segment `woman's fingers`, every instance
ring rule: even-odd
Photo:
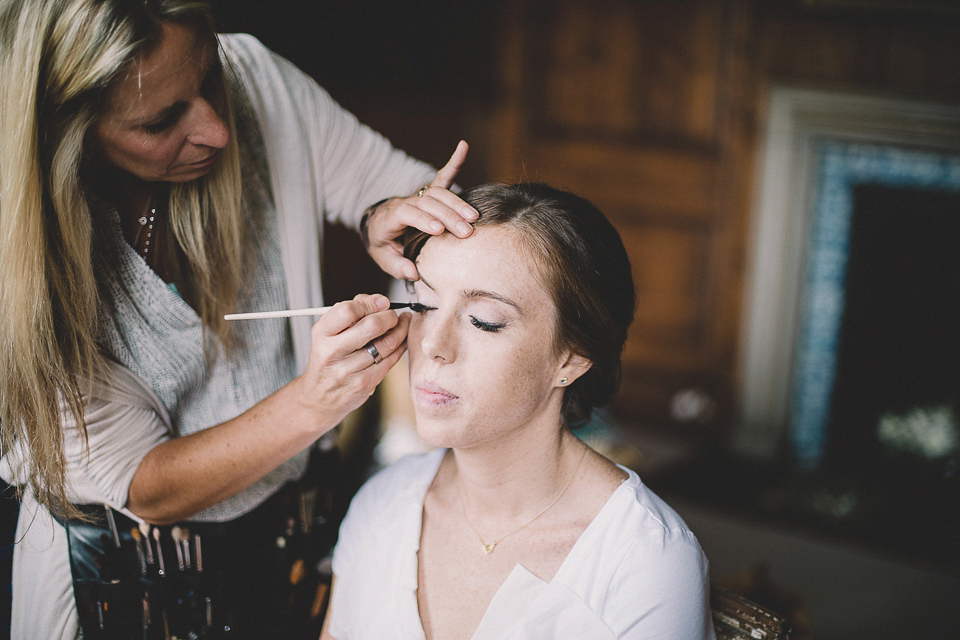
[[[359,294],[351,300],[341,302],[336,304],[328,311],[322,317],[313,327],[325,337],[335,336],[342,333],[373,314],[389,309],[389,301],[385,296],[378,294],[369,295],[365,294]]]
[[[403,198],[390,198],[379,205],[367,218],[364,234],[364,241],[371,256],[384,271],[399,279],[415,280],[419,277],[414,264],[402,257],[401,239],[407,228],[412,227],[434,235],[448,231],[463,239],[472,233],[472,224],[478,217],[477,211],[449,189],[467,156],[468,144],[461,140],[452,156],[429,185],[425,185],[414,195]]]
[[[409,323],[409,314],[398,315],[389,308],[389,302],[384,296],[360,294],[352,300],[334,305],[314,326],[314,348],[321,360],[328,366],[338,361],[352,361],[354,365],[347,370],[356,371],[387,360],[399,349],[403,350]]]
[[[336,304],[314,326],[309,364],[303,375],[301,388],[305,391],[305,402],[319,412],[334,412],[342,416],[361,405],[373,392],[386,373],[400,358],[406,349],[405,341],[409,324],[409,314],[398,317],[396,313],[388,308],[389,303],[383,295],[360,295],[352,300]]]
[[[403,257],[401,239],[407,228],[412,227],[437,236],[446,230],[463,239],[472,233],[472,226],[468,223],[477,220],[477,212],[452,192],[440,187],[430,187],[423,191],[423,195],[391,200],[380,206],[367,222],[368,253],[385,272],[399,279],[416,280],[418,276],[415,266]]]
[[[435,178],[430,185],[432,187],[441,187],[447,190],[454,182],[455,178],[466,159],[469,147],[465,140],[461,140],[458,144],[454,152],[448,161],[438,172]]]
[[[377,380],[381,379],[392,366],[396,363],[406,350],[406,339],[410,321],[410,313],[401,313],[398,318],[397,324],[391,329],[382,335],[372,340],[357,350],[360,362],[360,368],[374,367],[377,373]]]
[[[418,272],[414,263],[404,257],[400,251],[386,249],[379,254],[378,264],[383,271],[398,279],[403,280],[416,281],[419,277]]]
[[[472,231],[471,222],[477,219],[477,212],[454,193],[444,188],[430,186],[421,196],[407,199],[398,209],[397,214],[401,223],[408,227],[414,227],[422,231],[435,235],[447,230],[459,237],[467,237]]]

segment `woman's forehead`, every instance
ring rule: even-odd
[[[215,45],[190,26],[169,22],[163,24],[160,39],[154,46],[130,59],[108,90],[106,103],[103,115],[116,119],[138,118],[149,117],[156,111],[163,109],[183,98],[185,94],[195,90],[198,82],[205,74],[216,52]]]
[[[425,285],[435,290],[440,289],[453,290],[465,297],[478,291],[492,293],[499,296],[518,302],[547,297],[548,293],[541,281],[539,264],[522,237],[522,231],[506,225],[476,227],[471,237],[461,239],[447,233],[431,238],[425,243],[416,261]]]

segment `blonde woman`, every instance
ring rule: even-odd
[[[333,558],[334,586],[323,640],[615,640],[712,640],[707,559],[684,521],[633,472],[597,454],[570,432],[613,396],[619,383],[621,355],[634,311],[634,290],[629,260],[617,232],[598,209],[575,195],[540,184],[488,185],[468,189],[462,197],[481,213],[471,236],[413,234],[406,253],[422,275],[413,288],[419,305],[411,321],[408,342],[411,390],[419,435],[437,450],[401,459],[367,482],[350,504]]]
[[[288,526],[286,486],[304,472],[308,447],[364,401],[403,352],[408,321],[387,308],[383,296],[359,296],[324,315],[316,324],[275,320],[229,325],[222,316],[236,310],[321,306],[319,251],[323,218],[363,227],[371,255],[393,276],[416,278],[414,265],[402,257],[396,239],[408,225],[466,235],[475,213],[448,189],[467,149],[462,144],[441,173],[408,157],[346,113],[306,76],[248,36],[216,36],[206,3],[190,0],[2,0],[0,12],[0,287],[0,411],[3,477],[24,489],[14,560],[13,638],[76,638],[83,622],[85,637],[209,636],[264,637],[280,632],[275,602],[262,594]],[[185,619],[170,607],[198,597]],[[202,573],[204,593],[185,578]],[[173,583],[188,587],[185,595],[162,590]],[[103,547],[85,554],[84,540]],[[85,526],[101,532],[84,539]],[[90,569],[96,579],[79,580]],[[178,529],[151,526],[181,523]]]

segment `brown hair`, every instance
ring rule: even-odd
[[[556,344],[590,360],[592,368],[566,388],[561,415],[567,426],[574,428],[586,422],[594,409],[608,402],[618,387],[621,373],[621,355],[634,314],[635,295],[630,262],[618,233],[601,211],[588,201],[571,193],[538,183],[502,184],[494,183],[473,187],[460,196],[480,213],[474,227],[506,225],[514,228],[537,262],[539,274],[555,305],[557,321]],[[414,261],[431,235],[414,230],[406,237],[404,255]]]

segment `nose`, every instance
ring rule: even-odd
[[[188,136],[188,141],[194,145],[222,149],[227,145],[230,139],[230,133],[226,124],[215,108],[206,100],[198,100],[195,109],[195,115],[191,132]]]
[[[453,362],[456,358],[456,343],[455,318],[448,316],[440,315],[440,309],[420,318],[415,332],[411,326],[411,334],[418,334],[421,350],[424,356],[432,360],[448,364]]]

